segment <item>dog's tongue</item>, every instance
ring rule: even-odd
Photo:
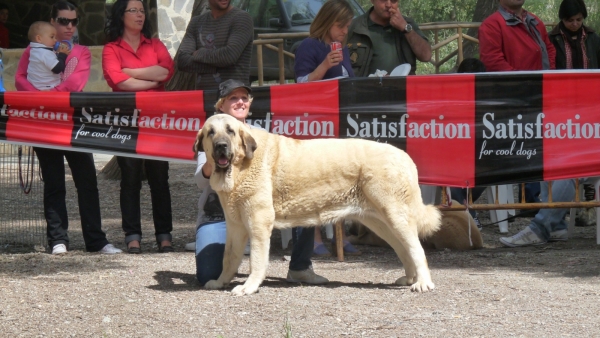
[[[226,165],[228,162],[227,158],[223,157],[220,157],[218,160],[218,164],[222,165]]]

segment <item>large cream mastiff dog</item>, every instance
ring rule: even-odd
[[[356,139],[341,140],[333,139],[297,140],[250,128],[225,113],[209,117],[197,136],[194,151],[206,151],[207,160],[215,169],[210,178],[210,185],[217,192],[225,213],[227,233],[222,272],[218,279],[205,283],[207,289],[219,289],[227,286],[234,276],[241,262],[246,241],[251,239],[250,274],[245,284],[233,288],[235,295],[254,294],[266,276],[272,228],[285,228],[301,226],[318,226],[344,219],[358,220],[391,245],[404,265],[406,276],[397,279],[395,284],[411,286],[412,291],[422,292],[434,289],[424,251],[419,241],[436,231],[440,225],[440,213],[434,206],[422,204],[416,166],[405,152],[390,145]]]

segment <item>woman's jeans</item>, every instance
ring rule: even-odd
[[[550,237],[550,232],[554,232],[560,230],[565,230],[568,226],[565,220],[565,216],[569,210],[568,208],[554,208],[550,209],[540,209],[539,211],[531,221],[529,226],[533,232],[541,238],[547,241]],[[552,182],[552,202],[570,202],[574,200],[576,191],[575,188],[575,181],[571,178],[566,180],[558,180]],[[540,196],[543,203],[548,202],[548,182],[541,182],[540,185],[541,191]]]
[[[196,265],[197,271],[196,275],[199,282],[202,285],[209,281],[218,279],[222,271],[224,252],[226,240],[226,224],[224,220],[220,222],[209,223],[199,226],[196,231]]]

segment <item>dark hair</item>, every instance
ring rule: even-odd
[[[580,13],[582,14],[584,19],[587,18],[587,10],[585,4],[582,0],[563,0],[560,5],[558,14],[560,20],[567,19],[571,17]]]
[[[0,2],[0,10],[9,10],[8,6],[5,4],[1,4]]]
[[[60,10],[64,10],[77,11],[77,6],[67,1],[61,0],[59,1],[58,1],[52,5],[50,18],[52,19],[56,19],[58,17],[58,13]]]
[[[104,30],[106,37],[107,42],[112,42],[116,40],[123,35],[124,31],[124,26],[123,17],[127,8],[129,1],[139,1],[142,3],[144,11],[146,12],[146,17],[141,32],[145,37],[150,39],[152,36],[152,30],[150,22],[148,18],[148,10],[146,5],[144,1],[140,0],[117,0],[112,6],[110,16],[109,16]]]
[[[486,72],[486,70],[485,66],[481,60],[474,58],[465,58],[460,64],[457,71],[459,73],[473,73]]]

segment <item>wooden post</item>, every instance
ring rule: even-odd
[[[258,44],[257,46],[256,44],[257,50],[257,58],[258,78],[259,86],[263,86],[264,80],[263,58],[263,53],[262,44]]]
[[[435,54],[435,73],[438,74],[439,74],[439,48],[437,48],[434,50]],[[438,29],[434,29],[434,39],[435,45],[437,45],[439,41],[439,37],[438,34],[439,30]]]
[[[458,29],[458,61],[457,59],[459,66],[463,59],[464,58],[463,51],[463,36],[462,27],[459,26]]]
[[[280,84],[284,84],[285,82],[285,71],[284,58],[283,39],[282,42],[278,44],[278,48],[279,66],[279,80]]]
[[[336,222],[334,226],[335,230],[336,246],[337,258],[339,262],[343,262],[344,261],[343,240],[343,229],[344,221],[342,220],[337,222]]]

